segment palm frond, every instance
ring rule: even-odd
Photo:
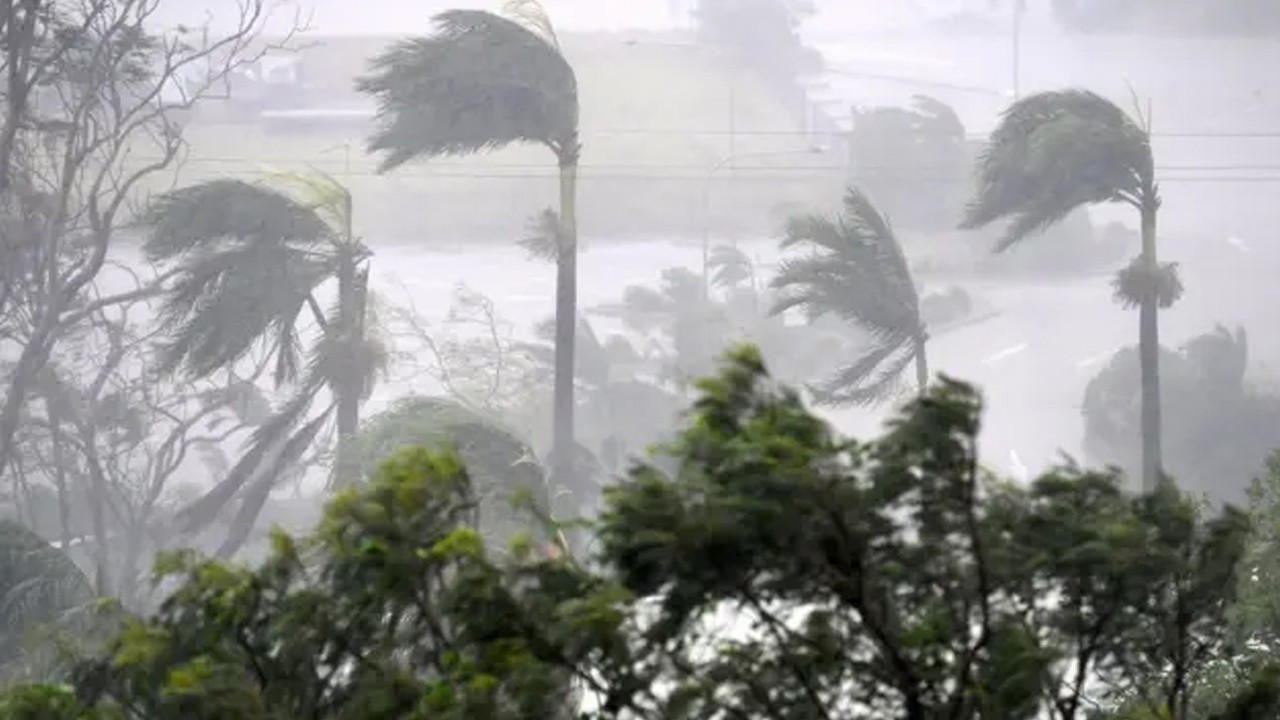
[[[264,186],[239,180],[219,179],[182,188],[163,194],[145,208],[137,222],[148,231],[143,252],[152,263],[176,260],[195,250],[209,250],[231,239],[248,246],[286,244],[290,245],[313,246],[332,240],[334,236],[333,228],[313,209],[282,193]]]
[[[1112,282],[1113,299],[1125,309],[1133,309],[1139,307],[1145,298],[1153,296],[1158,306],[1163,309],[1169,309],[1182,295],[1185,290],[1177,271],[1178,263],[1174,262],[1161,263],[1156,268],[1149,268],[1140,256],[1134,258],[1127,266],[1118,271]]]
[[[521,22],[484,11],[452,10],[435,16],[436,32],[430,36],[399,42],[371,61],[370,74],[357,81],[357,89],[376,98],[379,126],[369,141],[369,151],[383,154],[381,169],[386,171],[418,158],[468,154],[525,142],[546,145],[557,152],[576,145],[579,108],[575,73],[558,49]]]
[[[549,15],[537,0],[505,0],[502,9],[502,15],[517,22],[542,39],[559,52],[560,46]]]
[[[712,282],[718,287],[734,287],[751,279],[754,273],[754,267],[751,260],[744,251],[734,245],[720,245],[712,249],[709,259],[709,266]]]
[[[1082,205],[1104,202],[1137,202],[1144,189],[1153,186],[1154,167],[1149,135],[1116,105],[1096,94],[1082,89],[1039,93],[1017,101],[1005,111],[977,165],[977,189],[960,227],[974,230],[1006,217],[1013,220],[996,249],[1003,249],[1049,226]]]
[[[532,259],[544,261],[554,261],[558,259],[561,253],[563,233],[558,213],[554,209],[547,208],[542,211],[530,221],[526,229],[526,233],[519,243]]]
[[[53,547],[33,531],[11,520],[0,518],[0,667],[21,654],[24,644],[23,634],[58,618],[60,614],[92,599],[93,591],[89,580],[63,551]]]
[[[296,327],[299,315],[317,287],[333,275],[335,260],[287,246],[244,246],[230,241],[220,249],[189,254],[163,297],[158,316],[166,334],[162,344],[162,369],[169,372],[184,369],[189,376],[204,377],[244,357],[260,340],[267,339],[276,358],[275,380],[280,384],[296,377],[298,342]]]
[[[841,368],[821,382],[810,387],[816,402],[834,407],[874,405],[896,397],[904,391],[903,373],[915,359],[916,346],[909,337],[902,337],[892,341],[876,343],[851,363]]]
[[[371,395],[377,379],[385,375],[389,364],[390,352],[382,337],[370,323],[367,298],[369,268],[363,267],[358,270],[354,281],[356,288],[353,312],[363,318],[350,337],[340,333],[342,309],[337,300],[326,314],[325,331],[309,352],[306,376],[332,388],[347,382],[353,367],[359,382],[359,397],[366,399]]]
[[[299,203],[315,212],[335,231],[341,233],[343,240],[350,240],[354,219],[353,201],[350,191],[345,185],[329,174],[314,170],[305,173],[284,171],[270,171],[264,174],[265,179],[280,185],[292,188],[294,197]]]
[[[290,467],[297,463],[312,445],[334,410],[332,404],[289,437],[272,455],[267,462],[256,469],[255,478],[243,494],[240,506],[229,527],[227,535],[216,554],[224,558],[230,557],[243,546],[273,489],[278,485],[281,475]]]
[[[162,364],[167,372],[184,368],[192,376],[205,376],[245,356],[262,338],[270,338],[274,345],[277,383],[293,378],[296,367],[296,320],[316,287],[334,273],[335,257],[324,249],[337,239],[334,229],[317,210],[269,187],[237,180],[215,180],[166,193],[148,207],[139,221],[148,231],[144,251],[152,262],[178,262],[179,273],[165,292],[159,314],[167,339],[163,344]]]
[[[580,318],[576,329],[575,354],[575,374],[578,381],[592,387],[599,387],[607,383],[610,375],[612,355],[610,350],[600,339],[593,326],[585,319]],[[535,324],[534,333],[539,342],[516,343],[516,348],[525,354],[538,368],[542,376],[550,377],[554,370],[555,356],[554,316]]]
[[[775,315],[793,308],[803,309],[810,318],[832,313],[869,333],[871,346],[858,358],[812,388],[818,402],[834,405],[865,405],[883,401],[901,388],[901,374],[919,350],[925,329],[918,292],[903,251],[891,227],[865,194],[852,188],[845,197],[842,212],[836,219],[810,215],[795,218],[788,224],[782,247],[808,246],[811,254],[784,259],[771,284],[779,293],[772,310]]]
[[[275,451],[287,443],[290,436],[306,416],[322,384],[313,376],[299,388],[286,404],[267,421],[255,429],[239,459],[217,485],[175,514],[170,526],[176,534],[183,535],[199,532],[211,524],[270,459]]]
[[[846,194],[842,216],[832,219],[810,214],[794,218],[788,225],[782,243],[784,249],[807,244],[813,249],[810,255],[784,259],[770,285],[779,293],[772,310],[775,315],[796,307],[803,309],[810,318],[831,313],[858,325],[879,338],[889,338],[904,334],[911,335],[922,329],[918,294],[905,257],[892,229],[864,194],[855,189]]]

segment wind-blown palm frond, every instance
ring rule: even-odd
[[[8,519],[0,519],[0,668],[20,657],[24,644],[24,634],[34,630],[39,626],[57,620],[60,615],[92,600],[93,592],[90,582],[70,558],[29,529]]]
[[[873,345],[859,358],[813,389],[819,401],[834,404],[867,404],[885,399],[896,389],[902,370],[922,352],[925,327],[921,314],[919,296],[902,249],[890,226],[863,193],[853,188],[845,196],[843,212],[834,219],[812,214],[795,217],[788,223],[781,247],[809,246],[811,254],[784,260],[771,284],[779,293],[772,312],[777,315],[793,308],[802,310],[811,318],[831,313],[868,332]]]
[[[548,207],[536,215],[528,224],[525,235],[519,243],[532,259],[544,261],[554,261],[558,259],[564,246],[562,228],[558,213]]]
[[[354,221],[354,208],[352,196],[348,188],[331,175],[318,171],[304,172],[267,172],[264,178],[283,186],[291,187],[294,191],[293,197],[304,206],[316,212],[327,224],[330,228],[348,238],[352,236],[352,229]]]
[[[297,464],[328,421],[333,409],[332,405],[282,442],[275,445],[268,461],[256,468],[254,480],[242,495],[241,504],[229,527],[227,535],[217,551],[218,556],[225,558],[230,557],[244,545],[272,490],[279,485],[281,477],[288,468]]]
[[[557,36],[549,16],[541,4],[536,0],[505,0],[502,9],[502,15],[517,22],[541,38],[558,51],[560,47]]]
[[[580,318],[576,331],[575,354],[575,372],[577,381],[584,386],[598,388],[607,383],[615,350],[602,342],[589,322]],[[533,333],[538,342],[518,343],[516,347],[534,363],[538,375],[550,377],[554,371],[554,317],[535,324]]]
[[[279,383],[293,378],[297,369],[298,342],[295,326],[300,313],[317,286],[333,275],[335,259],[323,247],[338,241],[334,230],[316,210],[270,188],[238,180],[215,180],[164,194],[147,209],[141,220],[149,232],[144,251],[152,262],[178,261],[180,272],[166,293],[159,317],[169,330],[163,363],[167,371],[183,368],[192,376],[205,376],[245,356],[262,338],[270,338],[277,358],[276,378]]]
[[[911,339],[904,336],[874,345],[853,361],[839,369],[826,379],[808,386],[816,402],[836,407],[852,405],[867,406],[881,403],[899,396],[904,390],[903,374],[915,359],[915,348]]]
[[[718,287],[736,287],[742,283],[750,281],[754,274],[754,268],[751,260],[744,251],[734,245],[721,245],[712,249],[709,259],[709,267],[712,282]]]
[[[1052,225],[1082,205],[1105,202],[1124,202],[1138,206],[1145,187],[1153,183],[1154,164],[1149,134],[1117,106],[1097,94],[1080,89],[1038,93],[1014,103],[1005,112],[977,166],[977,192],[960,226],[974,230],[1006,217],[1012,222],[996,246],[999,251]]]
[[[379,127],[368,142],[371,152],[385,153],[381,166],[384,172],[417,158],[467,154],[523,142],[547,145],[556,153],[576,145],[578,118],[577,82],[574,72],[557,47],[519,21],[482,11],[452,10],[435,16],[436,32],[431,36],[398,42],[371,62],[371,74],[357,81],[358,90],[373,95],[378,104]]]

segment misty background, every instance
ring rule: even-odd
[[[1112,276],[1136,251],[1137,217],[1126,208],[1094,206],[1070,216],[1063,226],[997,257],[990,254],[999,229],[965,232],[954,229],[971,190],[971,166],[1002,110],[1017,98],[1043,90],[1085,86],[1150,120],[1162,197],[1159,233],[1161,260],[1178,262],[1186,296],[1161,315],[1162,344],[1172,350],[1221,326],[1246,333],[1248,388],[1280,392],[1280,337],[1271,331],[1280,292],[1273,278],[1280,252],[1272,238],[1280,210],[1280,82],[1270,70],[1280,58],[1280,21],[1242,2],[1235,14],[1184,2],[1161,13],[1094,2],[884,2],[845,0],[752,2],[739,23],[698,23],[689,1],[545,0],[563,51],[577,73],[583,149],[579,171],[579,308],[596,332],[646,344],[617,308],[632,287],[659,288],[675,268],[700,273],[704,248],[736,248],[765,279],[777,269],[782,225],[796,213],[835,213],[846,187],[862,185],[893,222],[923,295],[966,296],[964,316],[930,339],[930,369],[977,384],[987,399],[981,452],[991,468],[1024,480],[1068,454],[1092,464],[1118,459],[1086,446],[1085,390],[1119,351],[1134,344],[1137,315],[1112,301]],[[147,178],[138,191],[153,194],[220,178],[260,179],[264,173],[326,173],[350,190],[353,234],[371,251],[369,286],[381,304],[411,308],[425,326],[481,337],[498,325],[525,342],[554,309],[555,266],[531,259],[521,244],[533,218],[557,201],[556,170],[542,147],[511,147],[497,152],[435,159],[383,174],[365,146],[375,119],[373,102],[354,88],[372,58],[403,37],[431,32],[431,16],[450,7],[495,9],[491,1],[362,0],[293,0],[277,4],[256,41],[263,57],[217,83],[211,95],[180,115],[186,145],[175,166]],[[420,333],[389,333],[392,368],[361,410],[367,419],[407,396],[444,393]],[[280,520],[302,528],[315,516],[328,474],[320,463],[277,487],[258,527]],[[156,26],[199,29],[207,43],[234,22],[220,2],[161,2]],[[126,291],[143,261],[137,237],[124,230],[98,283],[102,293]],[[874,433],[893,404],[822,410],[846,434]],[[821,344],[805,347],[784,380],[802,385],[830,358]],[[459,296],[491,300],[494,325],[452,322]],[[209,467],[192,459],[178,475],[185,499],[210,488]],[[532,409],[525,429],[534,445],[546,445],[546,419]],[[1247,480],[1233,477],[1223,495],[1238,495]],[[1212,471],[1195,488],[1213,491]],[[624,365],[610,370],[614,380],[633,371]],[[937,102],[958,120],[928,111]],[[180,99],[186,77],[167,90]]]

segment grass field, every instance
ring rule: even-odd
[[[776,228],[785,208],[823,206],[840,190],[841,158],[805,152],[808,141],[800,127],[801,109],[791,110],[748,73],[733,70],[712,51],[674,36],[602,34],[562,37],[563,46],[578,74],[584,148],[580,188],[580,225],[583,238],[699,234],[703,225],[702,194],[708,190],[710,226],[718,233],[757,235]],[[252,175],[263,170],[298,170],[313,167],[344,179],[354,192],[361,234],[372,241],[446,242],[519,237],[529,217],[556,201],[554,162],[544,147],[515,147],[491,154],[418,163],[385,176],[376,174],[376,159],[363,153],[362,129],[271,133],[255,126],[206,120],[194,119],[187,129],[190,152],[176,179],[183,184],[216,177]],[[389,41],[378,38],[316,38],[302,51],[307,81],[321,87],[336,107],[363,102],[349,87],[368,59]],[[709,169],[731,152],[740,160],[714,174],[708,186]],[[162,190],[174,177],[155,178],[149,189]]]

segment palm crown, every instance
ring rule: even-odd
[[[831,404],[868,404],[885,399],[898,389],[902,371],[914,361],[927,381],[924,352],[925,326],[921,316],[919,296],[900,244],[886,219],[881,215],[862,192],[851,188],[845,195],[842,214],[834,218],[811,214],[791,218],[786,228],[782,248],[808,246],[810,255],[785,259],[772,283],[780,295],[772,310],[776,314],[795,308],[803,309],[811,319],[830,313],[868,332],[872,345],[862,356],[813,388],[820,401]]]
[[[190,533],[207,525],[237,493],[245,496],[223,552],[230,552],[242,542],[282,470],[302,457],[337,410],[340,437],[354,432],[359,402],[372,391],[374,374],[385,365],[385,352],[371,329],[367,261],[371,253],[352,233],[351,195],[338,182],[322,176],[275,175],[274,182],[299,187],[303,192],[290,194],[261,183],[232,180],[216,180],[173,191],[151,204],[141,219],[150,232],[144,250],[151,261],[176,263],[179,271],[164,298],[160,314],[167,339],[163,354],[165,369],[205,378],[238,361],[265,341],[274,359],[276,384],[292,383],[294,393],[273,417],[256,430],[248,448],[223,481],[179,515],[179,529]],[[308,349],[304,369],[299,324],[308,309],[321,332]],[[338,300],[329,312],[321,309],[316,290],[330,280],[337,280]],[[317,415],[308,416],[321,388],[329,388],[334,399]]]
[[[1110,101],[1088,90],[1062,90],[1031,95],[1007,108],[978,164],[976,198],[967,210],[962,226],[972,230],[1007,217],[1012,221],[996,247],[1002,250],[1057,222],[1082,205],[1120,201],[1141,209],[1145,203],[1159,202],[1155,194],[1153,156],[1148,132]]]
[[[400,41],[371,62],[372,74],[358,81],[358,88],[378,99],[380,127],[370,139],[370,150],[385,153],[381,168],[389,170],[417,158],[476,153],[523,142],[547,145],[558,157],[567,152],[576,152],[578,117],[577,81],[574,72],[558,48],[548,25],[541,33],[529,28],[538,25],[482,11],[452,10],[435,16],[436,33],[431,36]]]

